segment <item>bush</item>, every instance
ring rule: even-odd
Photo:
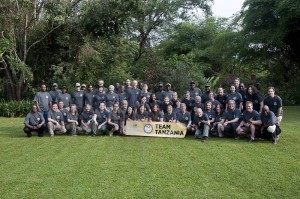
[[[26,116],[26,115],[29,111],[32,104],[32,101],[27,100],[17,101],[6,101],[2,100],[1,102],[0,100],[0,116],[5,117],[22,117]]]

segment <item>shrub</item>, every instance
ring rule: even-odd
[[[32,104],[32,101],[27,100],[17,101],[6,101],[2,100],[1,102],[0,100],[0,116],[5,117],[22,117],[26,116],[26,115],[29,111]]]

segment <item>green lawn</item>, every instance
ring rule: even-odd
[[[300,107],[285,107],[285,113],[282,125],[283,132],[277,145],[273,145],[269,142],[263,141],[248,143],[244,140],[220,139],[212,137],[207,144],[191,138],[179,139],[139,137],[94,137],[80,136],[76,137],[66,136],[46,137],[40,138],[36,136],[28,139],[22,131],[23,118],[0,118],[0,198],[154,198],[300,198],[300,192],[300,140],[299,135]]]

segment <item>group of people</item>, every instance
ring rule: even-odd
[[[69,133],[76,137],[81,131],[92,136],[107,134],[111,136],[115,134],[122,135],[126,135],[126,121],[131,120],[135,120],[145,122],[177,122],[184,123],[187,129],[187,133],[201,139],[206,142],[209,136],[224,137],[231,137],[237,139],[241,137],[248,137],[250,143],[258,138],[270,140],[276,145],[281,131],[280,126],[283,112],[281,98],[275,94],[275,87],[269,87],[267,96],[263,97],[253,84],[246,86],[237,77],[229,88],[227,94],[222,87],[217,88],[217,94],[212,91],[210,85],[206,84],[204,93],[197,87],[194,81],[190,82],[190,87],[185,93],[183,98],[179,99],[177,92],[172,91],[170,83],[158,85],[157,92],[149,93],[147,84],[142,84],[140,89],[137,81],[126,80],[125,85],[116,84],[116,86],[110,85],[107,90],[104,86],[104,80],[98,80],[97,91],[92,84],[88,85],[76,83],[74,91],[69,94],[68,89],[64,86],[59,90],[57,83],[53,83],[53,87],[51,91],[47,92],[46,85],[42,83],[40,92],[36,93],[34,100],[35,103],[26,117],[24,131],[30,138],[33,131],[37,131],[38,136],[43,136],[45,131],[52,135]]]

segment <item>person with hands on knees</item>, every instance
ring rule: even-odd
[[[195,137],[198,138],[202,138],[204,143],[208,141],[209,128],[210,122],[208,117],[206,113],[203,112],[201,108],[197,108],[196,110],[196,114],[193,122],[195,126],[196,130],[195,131]]]
[[[52,109],[49,113],[48,118],[48,130],[51,137],[55,136],[53,135],[56,134],[63,134],[67,132],[67,131],[65,127],[64,119],[63,114],[59,111],[57,103],[52,105]]]
[[[37,132],[39,137],[43,137],[44,128],[45,122],[45,120],[42,113],[38,112],[37,109],[36,105],[32,105],[31,110],[27,115],[24,122],[25,126],[23,130],[27,135],[27,137],[31,137],[32,136],[32,132],[35,131]]]
[[[70,132],[72,136],[77,136],[78,132],[83,130],[81,129],[83,128],[79,127],[78,118],[78,112],[77,108],[75,104],[71,104],[70,107],[70,109],[67,115],[67,122],[66,126],[67,132]]]

